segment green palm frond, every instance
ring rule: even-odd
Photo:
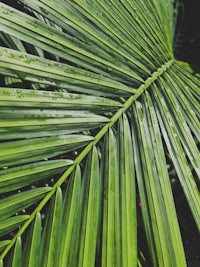
[[[60,266],[85,267],[102,266],[115,267],[149,266],[182,267],[187,266],[182,235],[171,183],[170,168],[174,169],[198,230],[200,229],[200,201],[198,188],[200,173],[200,157],[198,149],[200,134],[199,116],[200,112],[200,75],[194,72],[188,64],[176,60],[173,55],[173,45],[176,38],[176,14],[178,5],[171,0],[148,0],[144,1],[128,0],[19,0],[14,8],[11,3],[0,3],[1,44],[0,49],[0,72],[1,76],[0,99],[0,250],[0,266],[27,267],[35,266],[50,267]],[[140,244],[138,234],[141,230],[146,244]]]

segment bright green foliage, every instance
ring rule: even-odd
[[[0,4],[1,45],[0,52],[0,72],[2,80],[0,90],[0,208],[0,266],[9,267],[92,267],[96,266],[109,267],[134,267],[138,266],[181,267],[187,266],[174,198],[170,181],[169,165],[174,168],[198,230],[200,227],[200,200],[198,187],[200,172],[200,157],[197,145],[200,138],[199,107],[200,93],[200,75],[194,73],[188,64],[175,60],[173,54],[173,43],[175,39],[175,17],[177,1],[165,0],[19,0],[15,8],[11,7],[12,3]],[[145,236],[146,250],[138,241],[137,221],[142,232]],[[140,198],[141,208],[137,203]]]

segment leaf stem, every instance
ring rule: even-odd
[[[60,187],[63,183],[69,176],[74,170],[78,164],[82,163],[81,162],[87,155],[91,150],[101,139],[111,127],[115,124],[125,111],[127,111],[132,105],[142,94],[145,90],[149,88],[152,83],[160,76],[173,64],[174,60],[175,59],[171,59],[160,67],[148,78],[146,80],[136,91],[134,95],[130,96],[128,99],[120,109],[113,115],[108,123],[104,125],[102,129],[98,132],[94,138],[82,151],[77,157],[74,161],[74,164],[69,167],[60,178],[53,186],[51,191],[47,193],[47,194],[42,200],[30,216],[30,217],[23,225],[12,240],[7,246],[0,256],[0,260],[4,258],[15,243],[18,237],[21,236],[26,229],[29,225],[34,219],[38,212],[40,212],[44,206],[45,206],[48,201],[56,191],[58,187]]]

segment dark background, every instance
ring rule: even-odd
[[[193,65],[200,66],[200,0],[182,0],[181,3],[183,3],[184,7],[179,9],[179,13],[180,13],[178,22],[181,27],[181,31],[179,32],[179,36],[175,53],[175,57],[180,60],[185,61]]]

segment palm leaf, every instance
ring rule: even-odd
[[[161,1],[101,0],[64,0],[20,0],[16,7],[6,4],[0,3],[1,42],[0,53],[0,72],[2,80],[0,91],[0,198],[0,234],[1,266],[62,266],[186,266],[186,260],[173,191],[170,181],[169,167],[175,169],[179,181],[196,224],[196,228],[200,230],[200,201],[198,189],[200,162],[198,147],[200,135],[199,129],[200,99],[199,74],[194,74],[189,64],[174,60],[173,51],[176,29],[174,13],[177,6],[170,0]],[[146,248],[138,240],[140,236],[140,229],[145,234]],[[136,204],[139,197],[141,208]]]

